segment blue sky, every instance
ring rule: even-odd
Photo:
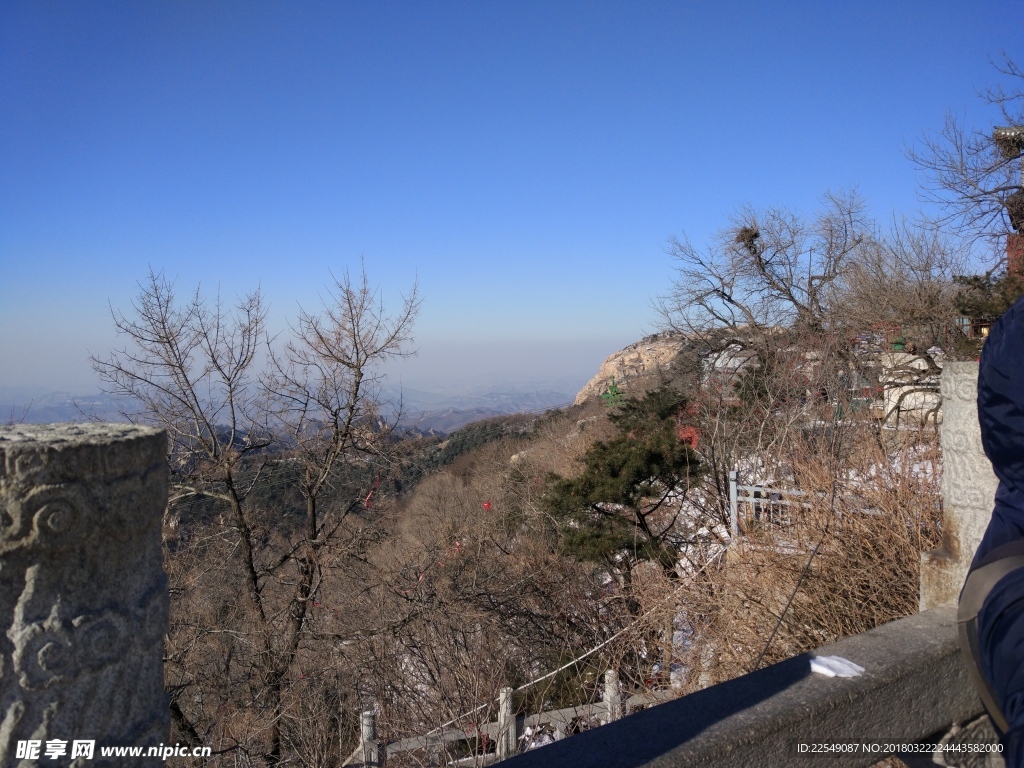
[[[117,344],[107,305],[125,308],[149,266],[173,276],[183,293],[197,284],[230,295],[262,285],[279,328],[299,303],[312,308],[329,276],[365,262],[371,280],[392,303],[417,279],[425,302],[416,328],[420,357],[398,370],[406,386],[455,387],[459,382],[556,381],[579,387],[611,352],[657,328],[650,302],[672,280],[666,240],[685,231],[697,243],[709,237],[741,204],[780,205],[811,213],[824,190],[858,187],[879,219],[916,211],[919,178],[902,151],[953,109],[981,127],[992,123],[975,91],[999,80],[989,61],[1003,52],[1024,60],[1024,8],[1017,2],[616,2],[116,2],[88,3],[6,0],[0,7],[0,387],[42,387],[87,392],[97,387],[86,357]]]

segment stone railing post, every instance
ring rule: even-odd
[[[100,746],[158,746],[169,738],[169,710],[163,682],[163,640],[168,618],[167,582],[162,566],[161,521],[167,500],[166,435],[157,429],[119,424],[0,426],[0,649],[0,765],[18,765],[18,741],[39,743],[38,760],[27,759],[24,765],[69,765],[76,756],[74,741],[94,741],[96,762],[100,762]],[[135,759],[132,765],[163,765],[163,758]],[[49,745],[61,752],[52,760],[45,754]]]
[[[503,760],[512,757],[516,752],[518,741],[518,735],[516,731],[516,719],[513,707],[513,689],[509,687],[502,687],[499,692],[499,708],[498,713],[496,755],[498,760]]]
[[[365,710],[361,712],[360,725],[360,739],[362,763],[363,768],[380,768],[383,762],[379,743],[377,739],[375,710]]]
[[[971,561],[991,516],[995,493],[998,483],[982,447],[977,410],[978,363],[972,362],[945,363],[941,379],[942,411],[941,441],[943,460],[942,488],[944,524],[943,547],[922,555],[920,595],[920,607],[922,611],[956,602]]]
[[[605,713],[602,719],[602,726],[620,719],[623,717],[623,710],[617,673],[616,669],[608,669],[605,673],[604,680],[603,703],[605,707]]]

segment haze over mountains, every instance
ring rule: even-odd
[[[472,421],[521,412],[539,411],[570,404],[609,354],[638,337],[627,329],[610,339],[589,339],[575,343],[560,341],[508,341],[457,343],[432,339],[416,346],[417,355],[391,362],[376,373],[383,375],[381,399],[402,408],[402,425],[425,433],[446,434]],[[102,420],[119,420],[117,400],[99,392],[97,379],[78,364],[59,370],[36,371],[36,380],[23,375],[30,362],[21,358],[3,373],[8,375],[0,384],[0,422],[48,423],[83,420],[91,415]]]
[[[401,425],[419,432],[434,434],[446,434],[470,422],[502,415],[543,410],[571,404],[579,385],[566,381],[537,381],[499,385],[476,385],[453,391],[407,388],[383,392],[385,399],[397,407],[400,395],[402,414]],[[118,399],[103,393],[87,394],[5,387],[0,389],[0,422],[44,423],[81,421],[93,418],[105,421],[121,421],[118,408]]]
[[[502,415],[545,410],[572,404],[574,394],[543,387],[545,383],[537,382],[532,388],[528,385],[510,385],[489,387],[477,387],[460,394],[441,394],[424,390],[406,389],[402,390],[402,404],[404,412],[400,424],[427,433],[446,434],[470,422]]]
[[[93,417],[103,421],[124,421],[118,410],[117,398],[98,392],[87,394],[24,388],[0,387],[0,423],[41,423],[73,422],[87,420]]]

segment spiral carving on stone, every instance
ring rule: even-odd
[[[13,660],[22,687],[29,690],[44,688],[63,681],[76,673],[77,668],[71,633],[60,627],[47,627],[49,620],[45,623],[35,623],[25,628],[13,638],[15,645]]]
[[[75,627],[75,642],[80,645],[83,664],[88,668],[94,670],[101,668],[124,656],[130,650],[131,640],[128,624],[124,617],[112,612],[108,612],[100,616],[79,616],[73,623]]]
[[[33,489],[22,497],[8,498],[0,529],[0,554],[5,554],[26,546],[35,545],[61,550],[80,544],[93,515],[92,506],[87,500],[85,491],[79,484],[69,483],[58,485],[45,485]]]
[[[6,625],[0,635],[0,762],[9,765],[17,740],[91,738],[106,744],[158,743],[167,739],[169,717],[162,672],[162,641],[167,622],[167,580],[161,564],[160,522],[167,498],[166,435],[154,429],[130,425],[88,424],[0,426],[0,595],[0,612]],[[159,765],[163,761],[141,759],[139,765]]]

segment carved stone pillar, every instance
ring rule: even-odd
[[[941,441],[943,458],[942,492],[944,515],[944,537],[942,549],[922,554],[920,605],[921,611],[956,602],[971,561],[991,516],[998,481],[983,450],[977,411],[978,363],[972,362],[945,363],[941,379],[942,411]]]
[[[100,746],[156,746],[169,738],[169,711],[163,684],[162,654],[168,607],[166,576],[162,568],[161,521],[167,498],[166,435],[148,427],[109,424],[0,426],[0,639],[0,765],[101,766]],[[18,741],[37,740],[43,745],[37,760],[17,760]],[[93,760],[72,757],[73,740],[96,740]],[[55,740],[66,741],[65,755],[47,760],[45,746]],[[161,758],[131,760],[133,765],[163,765]]]

